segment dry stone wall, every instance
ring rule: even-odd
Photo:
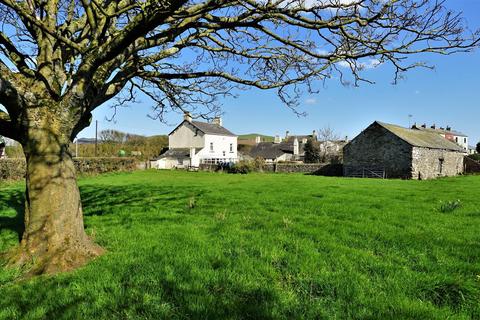
[[[465,155],[463,153],[445,150],[414,147],[412,153],[412,178],[417,179],[431,179],[448,176],[455,176],[464,173],[464,159]]]

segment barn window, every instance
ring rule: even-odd
[[[439,165],[438,170],[440,174],[443,173],[444,160],[445,159],[441,158],[439,160]]]

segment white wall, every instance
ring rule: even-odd
[[[226,159],[227,162],[229,158],[230,159],[235,159],[234,162],[238,158],[237,151],[237,137],[227,136],[220,136],[205,134],[205,147],[200,151],[196,154],[202,159]],[[210,144],[213,143],[213,151],[211,151]],[[230,146],[232,143],[232,153],[231,151]]]
[[[456,136],[454,138],[456,143],[460,145],[463,149],[467,151],[469,146],[469,141],[468,137]],[[458,138],[458,143],[457,141]]]

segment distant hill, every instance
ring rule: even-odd
[[[238,136],[238,140],[252,140],[254,141],[257,136],[260,136],[262,138],[262,142],[272,142],[274,141],[274,137],[272,136],[264,135],[256,133],[250,133],[252,134],[248,134],[240,135]]]

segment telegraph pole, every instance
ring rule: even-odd
[[[97,157],[97,148],[98,132],[98,120],[96,120],[95,138],[95,157]]]

